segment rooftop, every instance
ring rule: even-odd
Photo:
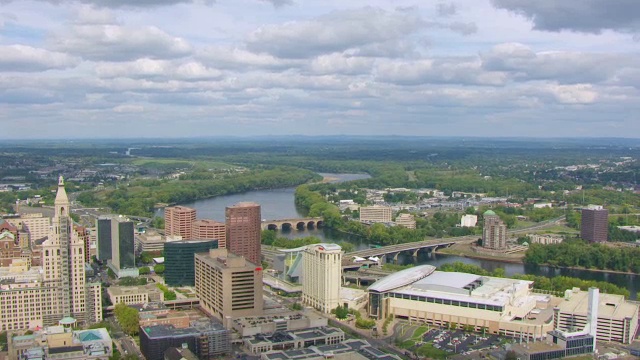
[[[368,288],[368,291],[385,292],[411,284],[432,274],[436,269],[436,267],[429,265],[422,265],[402,270],[377,281]]]
[[[626,317],[632,318],[638,311],[638,305],[629,302],[625,300],[624,296],[604,293],[600,293],[599,296],[598,318],[622,319]],[[588,307],[588,291],[575,290],[570,293],[569,299],[563,299],[558,306],[561,312],[578,314],[586,316]]]

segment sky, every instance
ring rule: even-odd
[[[640,1],[636,0],[420,0],[32,0],[0,0],[0,139],[65,138],[109,138],[298,135],[522,136],[528,137],[640,137]]]

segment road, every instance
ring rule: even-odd
[[[131,337],[123,332],[120,326],[114,317],[109,317],[105,319],[112,327],[112,333],[113,339],[122,356],[131,354],[137,356],[138,359],[145,359],[135,342]]]

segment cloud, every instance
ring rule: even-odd
[[[375,68],[376,80],[402,85],[443,84],[445,83],[454,84],[500,86],[504,85],[508,78],[505,73],[496,71],[487,71],[482,69],[480,60],[473,58],[441,58],[437,59],[426,59],[402,62],[398,61],[388,61],[382,62]]]
[[[47,2],[56,5],[61,5],[67,3],[78,3],[94,5],[100,7],[118,8],[122,7],[129,8],[144,8],[166,6],[180,4],[212,4],[216,2],[215,0],[132,0],[57,0],[38,0],[42,2]],[[17,0],[0,0],[0,4],[7,4],[19,1]]]
[[[101,61],[99,60],[120,61],[134,60],[140,58],[167,59],[183,57],[189,55],[192,50],[190,45],[183,39],[171,36],[158,28],[153,26],[135,27],[113,24],[88,24],[86,25],[73,25],[69,30],[56,34],[50,41],[51,47],[56,50],[70,53],[88,60]]]
[[[615,54],[589,53],[570,51],[555,51],[535,52],[528,46],[518,43],[504,43],[493,46],[490,51],[481,53],[482,67],[489,71],[500,71],[509,72],[517,81],[548,80],[570,84],[591,82],[595,83],[604,82],[615,77],[616,74],[622,70],[630,68],[640,69],[640,56],[628,54]]]
[[[278,8],[286,6],[293,5],[295,1],[291,0],[260,0],[258,1],[270,3],[275,7]]]
[[[342,54],[333,53],[328,55],[323,55],[313,59],[310,66],[310,70],[314,73],[319,74],[345,74],[349,75],[366,74],[370,73],[375,59],[363,57],[356,57],[346,56]]]
[[[36,72],[57,69],[65,69],[75,67],[80,63],[79,59],[60,52],[54,52],[42,49],[24,45],[10,45],[6,46],[0,46],[0,71],[11,72]]]
[[[457,6],[453,3],[448,3],[450,4],[444,3],[438,3],[436,7],[437,12],[439,16],[446,17],[455,15],[457,12]]]
[[[598,97],[598,93],[594,90],[592,85],[588,84],[577,84],[573,85],[548,85],[543,88],[550,92],[558,102],[565,104],[590,104],[595,102]]]
[[[400,40],[421,28],[424,24],[421,18],[409,9],[399,9],[392,12],[370,7],[365,8],[336,11],[312,20],[288,22],[280,25],[269,25],[261,27],[249,35],[247,46],[248,50],[259,53],[267,53],[277,57],[286,58],[308,58],[334,52],[342,52],[346,50],[374,44]]]
[[[155,80],[159,81],[176,80],[194,81],[205,80],[210,80],[219,78],[223,75],[219,70],[207,67],[200,63],[195,61],[187,61],[182,63],[174,61],[158,60],[145,58],[136,60],[131,62],[124,62],[116,63],[106,62],[100,63],[96,66],[95,70],[99,77],[104,78],[116,78],[120,77],[125,78]]]
[[[145,111],[144,106],[140,105],[130,104],[123,104],[117,106],[113,108],[113,111],[117,113],[140,113]]]
[[[575,1],[545,0],[491,0],[495,7],[505,9],[521,15],[532,21],[536,30],[555,31],[567,30],[571,31],[597,34],[605,30],[610,30],[628,33],[638,33],[640,29],[640,1],[634,0],[581,0]]]
[[[212,46],[199,50],[196,57],[204,63],[210,65],[223,69],[233,69],[239,71],[249,71],[257,69],[284,70],[293,67],[297,67],[303,65],[306,61],[299,59],[282,59],[266,53],[254,53],[245,49],[236,47],[216,46]]]

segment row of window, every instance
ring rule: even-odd
[[[408,300],[424,302],[440,304],[463,307],[476,309],[493,311],[500,312],[504,310],[503,306],[481,304],[470,302],[453,300],[436,298],[405,294],[395,293],[387,293],[384,297],[389,297]]]

